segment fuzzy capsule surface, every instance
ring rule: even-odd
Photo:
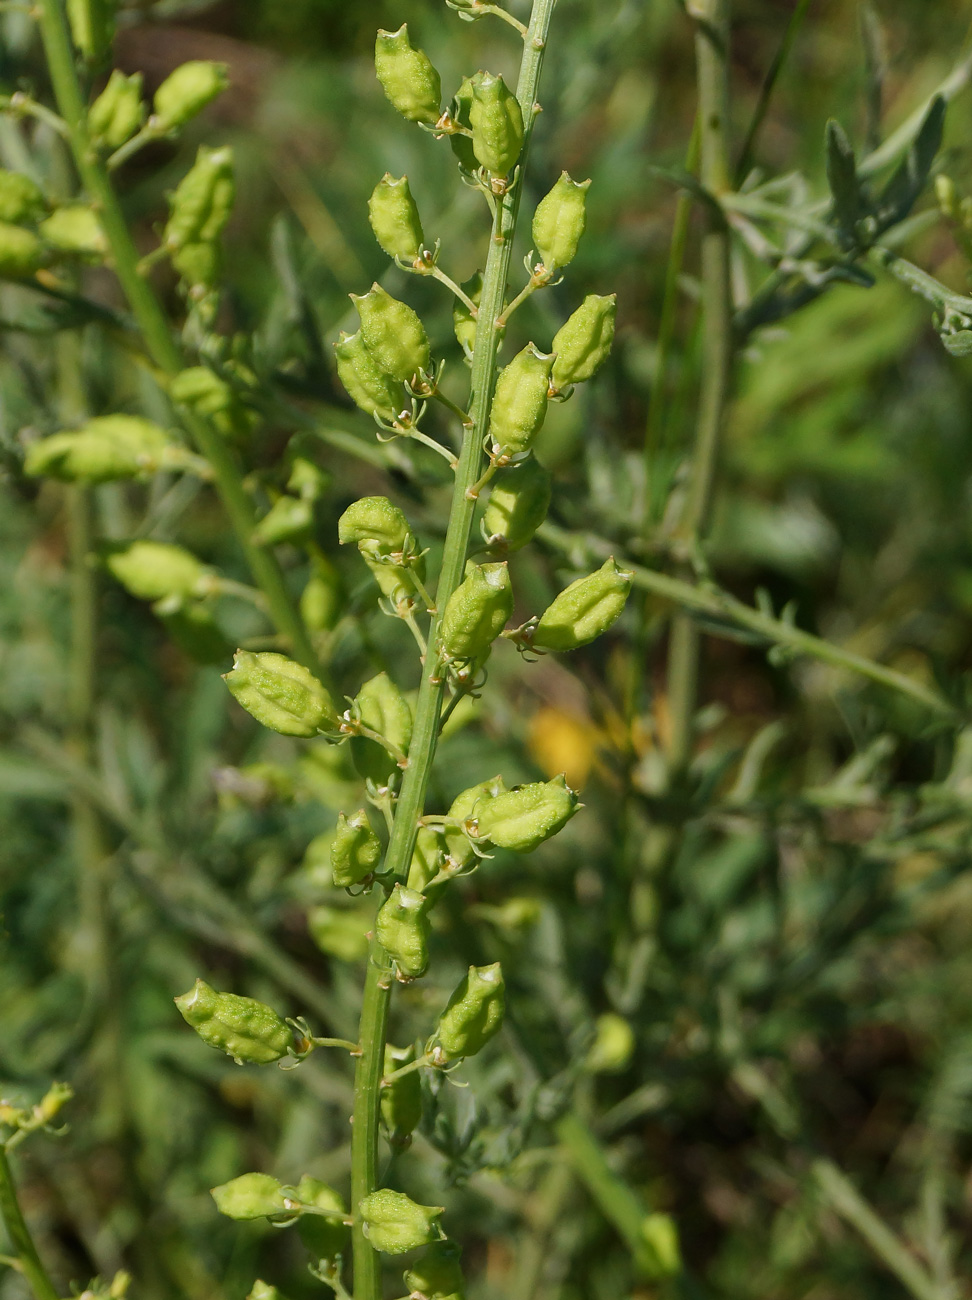
[[[541,428],[547,411],[549,382],[555,355],[541,353],[533,343],[528,343],[500,372],[497,378],[488,434],[495,454],[512,456],[528,452]]]
[[[186,406],[213,421],[220,433],[230,437],[245,423],[246,417],[239,400],[230,384],[207,366],[193,366],[180,371],[172,380],[169,386],[169,394],[173,401]]]
[[[519,550],[531,540],[546,517],[550,504],[552,489],[552,475],[532,456],[510,467],[499,471],[493,481],[483,520],[482,531],[491,550],[506,553]]]
[[[223,677],[234,698],[259,722],[280,734],[308,737],[318,734],[322,729],[335,727],[338,722],[336,711],[326,690],[307,668],[283,655],[271,652],[253,652],[238,650],[234,658],[234,668]]]
[[[471,77],[465,77],[457,91],[451,109],[451,116],[456,123],[467,130],[471,130],[470,112],[473,100],[473,83]],[[473,147],[473,142],[469,135],[458,132],[449,135],[449,142],[453,153],[462,168],[472,174],[477,170],[478,162]]]
[[[289,1206],[294,1189],[282,1186],[279,1181],[268,1174],[255,1172],[244,1174],[210,1190],[219,1213],[235,1220],[249,1220],[265,1217],[271,1218],[291,1214]]]
[[[339,1255],[347,1252],[349,1229],[345,1224],[315,1214],[303,1214],[298,1221],[298,1233],[302,1242],[316,1260],[333,1260]],[[346,1212],[343,1200],[339,1193],[321,1180],[304,1174],[295,1190],[301,1205],[310,1206],[344,1216]]]
[[[524,138],[524,125],[519,102],[500,74],[495,76],[487,72],[479,72],[471,79],[472,99],[469,109],[469,123],[473,133],[472,148],[478,162],[493,176],[498,178],[507,177],[520,157]]]
[[[217,285],[221,274],[222,256],[220,247],[216,242],[195,241],[171,250],[170,259],[182,282],[194,289],[204,290]]]
[[[140,539],[123,549],[108,555],[105,564],[116,580],[132,595],[141,600],[156,601],[171,597],[183,600],[199,595],[208,571],[204,565],[186,549],[173,544]]]
[[[408,120],[433,124],[438,120],[441,100],[441,81],[437,71],[423,50],[412,47],[409,37],[407,24],[403,24],[396,32],[378,29],[375,48],[375,70],[386,96],[399,113]]]
[[[461,792],[454,800],[449,809],[448,815],[451,820],[462,822],[476,818],[478,809],[508,789],[501,775],[496,775]],[[462,831],[454,827],[446,827],[443,836],[447,855],[451,864],[457,871],[471,864],[475,856],[470,840]]]
[[[540,649],[564,652],[573,650],[591,642],[610,628],[622,613],[630,591],[632,574],[618,567],[611,556],[599,570],[572,583],[560,593],[542,615],[531,635],[531,644]]]
[[[119,479],[148,477],[166,466],[176,467],[184,454],[158,425],[137,416],[112,415],[92,418],[76,431],[56,433],[29,446],[25,459],[24,470],[28,476],[46,476],[70,482],[101,483]]]
[[[381,845],[363,809],[348,816],[340,812],[335,834],[330,846],[330,860],[334,885],[339,888],[347,888],[359,883],[373,873],[381,860]]]
[[[168,133],[184,125],[228,87],[227,64],[205,60],[193,60],[179,66],[162,82],[155,94],[153,102],[153,126],[160,132]]]
[[[586,197],[591,181],[574,182],[565,170],[536,208],[532,223],[532,235],[536,250],[545,268],[552,272],[569,264],[575,258],[586,223]]]
[[[12,223],[0,222],[0,278],[15,280],[26,279],[35,275],[38,270],[42,269],[49,259],[43,241],[32,231]]]
[[[232,1057],[239,1063],[267,1064],[285,1057],[294,1041],[293,1031],[272,1008],[251,998],[216,991],[199,978],[189,992],[174,998],[181,1015],[205,1042]]]
[[[427,898],[397,883],[392,892],[377,913],[375,924],[375,934],[378,942],[394,960],[400,974],[409,979],[421,978],[428,966],[429,956],[428,948],[430,928],[425,908]]]
[[[88,112],[87,124],[90,135],[100,145],[109,150],[117,149],[136,133],[142,124],[145,114],[142,98],[142,86],[143,78],[140,72],[127,76],[119,69],[114,69],[104,89],[93,102]]]
[[[84,204],[69,204],[58,208],[39,225],[38,232],[43,240],[60,253],[81,256],[91,260],[100,260],[108,250],[108,242],[94,209]]]
[[[47,210],[47,202],[42,190],[31,178],[21,173],[5,169],[0,169],[0,223],[27,224],[36,222],[44,216]]]
[[[416,1203],[405,1194],[384,1188],[363,1197],[358,1207],[367,1237],[375,1250],[394,1255],[401,1254],[431,1241],[435,1237],[437,1221],[443,1212],[444,1207],[427,1206]]]
[[[399,257],[405,261],[412,262],[418,257],[424,242],[424,234],[418,209],[411,192],[407,176],[396,179],[387,172],[378,183],[368,201],[369,220],[379,246],[391,258]]]
[[[356,712],[365,726],[383,736],[398,749],[407,754],[411,738],[413,721],[411,708],[403,693],[387,674],[383,672],[364,683],[355,699]],[[377,742],[365,737],[353,737],[350,744],[352,761],[360,776],[371,780],[376,786],[385,786],[398,770],[396,760]]]
[[[561,829],[578,809],[578,796],[567,785],[562,775],[547,782],[528,783],[515,788],[478,807],[475,814],[478,834],[496,846],[523,853],[530,852]]]
[[[369,414],[377,414],[389,421],[394,420],[406,405],[406,399],[401,382],[382,369],[365,344],[361,329],[350,335],[342,332],[334,346],[338,376],[343,386],[357,407]]]
[[[616,294],[602,296],[589,294],[555,335],[552,346],[555,357],[551,374],[551,385],[557,390],[592,378],[607,359],[614,339],[616,312]]]
[[[380,1112],[382,1122],[389,1140],[394,1146],[403,1147],[407,1145],[422,1116],[422,1093],[421,1080],[418,1071],[414,1071],[401,1078],[383,1085],[380,1096]],[[398,1048],[386,1043],[384,1058],[384,1074],[388,1076],[416,1059],[414,1046]]]
[[[361,321],[360,332],[362,339],[376,366],[385,373],[400,381],[407,381],[420,370],[428,370],[430,359],[429,342],[422,322],[412,308],[388,294],[379,284],[375,283],[366,295],[350,295]]]
[[[481,967],[470,966],[466,975],[451,995],[439,1019],[433,1038],[435,1055],[444,1063],[477,1054],[499,1030],[505,1013],[505,987],[500,963]]]
[[[444,653],[454,659],[477,659],[485,653],[502,630],[512,614],[514,598],[506,563],[480,565],[469,563],[464,579],[451,595],[446,605],[439,628],[440,644]]]
[[[408,521],[401,510],[385,496],[371,496],[358,499],[349,506],[339,518],[337,527],[339,543],[343,545],[351,543],[372,543],[379,554],[392,554],[402,550],[410,533]]]
[[[404,1283],[410,1294],[418,1294],[429,1300],[465,1300],[465,1281],[460,1263],[461,1249],[456,1242],[447,1239],[431,1243],[424,1253],[404,1274]]]
[[[227,146],[213,149],[201,145],[194,163],[169,198],[170,215],[163,232],[163,242],[169,250],[180,250],[189,246],[210,244],[216,240],[229,218],[235,197],[235,182],[232,149]]]

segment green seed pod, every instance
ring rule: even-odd
[[[0,221],[0,279],[18,280],[31,278],[48,263],[49,255],[41,240],[31,231],[20,226]]]
[[[47,202],[42,191],[30,177],[17,172],[0,169],[0,223],[23,224],[31,224],[41,220],[47,209]]]
[[[415,593],[406,569],[378,560],[369,552],[367,544],[361,543],[359,548],[362,558],[372,574],[382,595],[388,599],[393,606],[413,598]],[[424,581],[425,573],[424,558],[412,568],[421,581]]]
[[[595,1028],[595,1037],[585,1061],[585,1069],[591,1073],[616,1073],[625,1069],[631,1060],[635,1045],[634,1033],[629,1022],[623,1017],[615,1013],[605,1013],[598,1017]]]
[[[222,253],[218,244],[210,242],[194,242],[186,244],[171,252],[170,259],[183,284],[191,289],[200,290],[210,289],[217,284],[220,278],[222,265]]]
[[[682,1260],[677,1227],[671,1215],[661,1212],[654,1212],[645,1216],[640,1226],[640,1235],[643,1246],[643,1265],[650,1265],[650,1271],[645,1270],[646,1276],[657,1278],[674,1276],[682,1271]]]
[[[369,948],[368,932],[371,924],[371,911],[370,904],[366,915],[356,910],[342,909],[321,905],[311,909],[308,915],[308,926],[312,939],[322,952],[343,962],[354,962],[362,960],[367,956]]]
[[[93,209],[83,204],[70,204],[55,210],[39,227],[39,234],[46,242],[60,253],[78,255],[90,260],[99,260],[108,252],[108,243],[100,223]]]
[[[554,355],[541,353],[531,342],[518,353],[500,372],[497,379],[490,420],[489,435],[495,454],[516,455],[526,452],[539,432],[546,414],[551,369],[554,363]]]
[[[375,50],[375,70],[386,96],[399,113],[411,121],[434,124],[440,116],[441,84],[439,75],[424,51],[411,47],[406,23],[396,31],[390,32],[380,28],[377,34]]]
[[[371,827],[365,810],[360,810],[348,817],[343,812],[339,814],[337,828],[330,845],[330,859],[334,886],[340,888],[347,888],[359,883],[372,874],[381,861],[381,843]]]
[[[197,663],[208,665],[224,664],[234,648],[227,640],[210,610],[204,605],[192,602],[182,602],[177,608],[164,611],[156,610],[170,637],[181,650]]]
[[[386,1189],[380,1189],[362,1199],[358,1207],[364,1226],[365,1233],[374,1249],[389,1254],[401,1254],[431,1241],[436,1236],[437,1222],[445,1207],[419,1205],[405,1194]]]
[[[208,570],[196,557],[182,547],[150,540],[137,540],[125,548],[108,555],[105,562],[106,566],[119,583],[132,595],[141,600],[156,601],[171,597],[183,600],[204,594]]]
[[[245,1300],[287,1300],[279,1289],[272,1285],[267,1283],[261,1279],[256,1279]]]
[[[185,406],[212,421],[222,434],[234,434],[246,418],[243,408],[230,384],[206,366],[194,366],[181,371],[170,381],[169,394],[174,402]]]
[[[379,245],[388,256],[410,262],[417,259],[424,242],[424,235],[418,210],[410,190],[407,175],[396,180],[386,172],[368,200],[369,220]]]
[[[377,414],[391,422],[407,405],[407,399],[403,391],[401,381],[396,380],[381,368],[366,347],[361,329],[351,336],[343,332],[334,346],[339,379],[355,405],[368,414]]]
[[[340,577],[333,565],[325,558],[315,558],[314,569],[300,597],[300,613],[310,631],[329,631],[334,628],[341,614],[344,602]]]
[[[235,1220],[249,1220],[265,1217],[273,1219],[292,1215],[296,1207],[293,1188],[285,1187],[270,1175],[255,1172],[242,1175],[210,1190],[219,1213]]]
[[[391,894],[379,910],[375,922],[375,934],[378,942],[394,960],[401,976],[410,979],[420,978],[425,972],[428,965],[429,922],[425,910],[426,898],[422,895],[396,884]]]
[[[500,962],[482,967],[470,966],[467,974],[454,991],[440,1017],[433,1036],[433,1054],[440,1065],[457,1059],[477,1054],[498,1031],[502,1023],[505,1011],[505,987]]]
[[[449,1239],[432,1242],[417,1262],[404,1273],[404,1283],[410,1294],[422,1296],[426,1300],[465,1300],[465,1283],[460,1263],[461,1249],[457,1243]]]
[[[411,708],[397,685],[383,672],[366,682],[361,688],[354,702],[358,717],[365,726],[381,735],[406,755],[411,738],[413,721]],[[353,737],[350,744],[352,761],[360,776],[370,780],[377,786],[386,786],[391,778],[398,770],[395,759],[378,743],[365,737]]]
[[[473,132],[472,146],[476,159],[494,177],[506,177],[514,167],[522,151],[524,132],[522,113],[516,96],[510,91],[501,75],[479,72],[471,80],[473,100],[469,108],[470,125]]]
[[[447,602],[439,628],[440,644],[443,651],[453,659],[476,660],[488,651],[494,639],[500,634],[513,611],[513,594],[507,565],[503,563],[480,565],[469,563],[464,581],[454,591]]]
[[[451,115],[454,121],[467,130],[471,130],[470,112],[473,101],[473,80],[467,77],[462,82],[455,96],[451,110]],[[462,133],[454,133],[449,135],[450,146],[461,167],[471,173],[475,173],[478,167],[478,163],[470,136]]]
[[[467,357],[472,357],[475,342],[476,328],[476,319],[463,301],[457,298],[453,307],[453,320],[456,337]],[[483,281],[481,272],[477,270],[461,287],[468,297],[478,306],[481,299]]]
[[[552,493],[552,475],[532,456],[499,472],[493,481],[482,523],[482,531],[490,550],[506,554],[520,549],[530,541],[546,517]]]
[[[568,319],[554,337],[552,348],[555,355],[551,376],[551,385],[556,390],[590,379],[606,360],[610,352],[614,337],[616,310],[616,294],[607,296],[587,295],[582,304]]]
[[[451,820],[465,823],[477,817],[479,809],[489,801],[506,792],[507,788],[500,774],[466,789],[456,797],[449,809],[448,815]],[[458,871],[470,865],[476,855],[468,837],[459,829],[449,827],[444,830],[445,849],[452,869]]]
[[[533,218],[532,232],[535,248],[546,270],[552,272],[568,265],[575,257],[586,223],[586,194],[592,181],[576,182],[564,171],[551,189],[538,205]]]
[[[229,217],[235,197],[235,186],[232,149],[227,146],[215,149],[201,146],[192,167],[169,197],[170,215],[163,232],[163,242],[169,251],[184,249],[187,245],[212,243],[219,236]]]
[[[120,69],[114,69],[103,91],[95,100],[88,111],[87,124],[89,133],[95,143],[108,150],[116,150],[136,133],[143,123],[145,111],[142,99],[142,88],[143,78],[140,72],[127,77]]]
[[[406,304],[393,298],[376,282],[366,295],[350,295],[361,320],[360,335],[376,366],[383,372],[400,381],[407,381],[421,370],[428,370],[430,361],[429,342],[424,328],[417,314]]]
[[[98,483],[127,478],[147,478],[163,467],[176,467],[185,462],[186,452],[174,444],[160,427],[140,417],[121,415],[92,418],[79,431],[58,433],[31,445],[26,454],[24,468],[28,476],[45,476],[67,481]]]
[[[408,1146],[413,1132],[422,1118],[422,1089],[419,1071],[412,1072],[383,1086],[380,1095],[380,1114],[387,1138],[392,1145],[401,1148]],[[387,1076],[416,1059],[414,1047],[399,1048],[386,1044],[384,1056],[384,1072]]]
[[[114,29],[114,0],[67,0],[66,9],[73,42],[88,63],[101,62],[108,53]]]
[[[298,1235],[315,1260],[335,1260],[339,1255],[346,1254],[349,1238],[349,1228],[343,1223],[315,1214],[302,1214],[298,1222]],[[346,1212],[343,1200],[337,1192],[323,1181],[304,1175],[296,1187],[297,1196],[302,1206],[310,1206],[345,1217]]]
[[[563,775],[548,782],[537,782],[519,786],[477,807],[475,814],[478,834],[496,846],[523,853],[530,852],[561,829],[578,809],[578,795],[567,786]]]
[[[193,60],[179,66],[160,85],[154,96],[152,126],[160,132],[167,133],[176,130],[185,124],[225,90],[228,85],[227,64],[205,60]]]
[[[387,555],[401,552],[410,534],[408,522],[402,511],[386,497],[373,496],[359,499],[353,503],[343,512],[338,521],[338,539],[340,544],[359,543],[370,543],[378,554]]]
[[[421,893],[440,870],[445,854],[445,841],[441,833],[432,827],[421,826],[418,831],[407,878],[407,889]]]
[[[253,540],[261,545],[268,546],[289,542],[299,543],[307,540],[312,533],[314,519],[312,502],[284,494],[275,502],[267,513],[257,524],[253,531]]]
[[[560,593],[542,615],[531,635],[531,644],[539,649],[564,652],[573,650],[592,641],[609,629],[621,615],[630,590],[632,574],[619,568],[611,556],[598,571],[572,583]]]
[[[234,658],[234,668],[223,676],[230,691],[240,704],[259,722],[270,729],[286,735],[309,737],[337,726],[338,718],[331,699],[319,681],[304,666],[278,653],[238,651]]]
[[[294,1032],[273,1009],[253,999],[215,990],[200,978],[190,991],[173,999],[183,1017],[205,1042],[232,1057],[239,1063],[268,1064],[287,1055],[294,1042]]]

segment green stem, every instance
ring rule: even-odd
[[[92,146],[86,127],[86,111],[61,0],[39,0],[40,26],[49,73],[59,109],[67,125],[70,144],[79,175],[96,208],[111,249],[115,271],[154,363],[169,377],[184,369],[184,360],[153,289],[138,271],[139,258],[106,166]],[[226,443],[210,424],[189,411],[183,410],[183,419],[195,445],[212,467],[216,487],[239,543],[257,583],[264,592],[271,619],[280,635],[289,641],[297,658],[317,673],[321,668],[308,634],[292,602],[281,570],[273,554],[252,541],[256,518],[238,468]]]
[[[488,426],[501,334],[497,322],[505,300],[525,166],[536,113],[534,109],[549,25],[556,0],[534,0],[516,89],[526,127],[517,183],[496,202],[477,321],[471,380],[470,427],[466,428],[458,465],[432,621],[409,754],[385,861],[390,881],[405,881],[413,851],[438,738],[444,679],[436,646],[439,622],[449,598],[462,579],[477,501],[467,493],[481,475],[483,440]],[[378,965],[383,955],[374,943],[366,981],[359,1033],[360,1050],[355,1077],[352,1140],[352,1210],[356,1220],[353,1230],[354,1300],[381,1300],[380,1261],[363,1232],[357,1208],[363,1198],[376,1189],[380,1093],[391,981]]]
[[[19,1205],[6,1150],[0,1144],[0,1211],[11,1245],[16,1253],[18,1267],[32,1290],[35,1300],[59,1300],[58,1294],[41,1261]]]
[[[810,0],[799,0],[789,19],[779,48],[771,64],[761,88],[757,102],[740,154],[736,170],[736,184],[741,185],[753,166],[756,141],[766,116],[779,77],[788,59],[797,35],[809,8]]]

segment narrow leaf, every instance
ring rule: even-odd
[[[829,119],[826,129],[826,165],[827,177],[833,200],[833,215],[842,243],[850,248],[858,243],[856,226],[865,209],[865,204],[857,176],[854,152],[846,133],[836,120]]]

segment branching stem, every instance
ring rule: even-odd
[[[42,1263],[20,1207],[5,1147],[0,1144],[0,1212],[11,1244],[16,1254],[16,1265],[28,1283],[36,1300],[59,1300],[58,1293]]]

